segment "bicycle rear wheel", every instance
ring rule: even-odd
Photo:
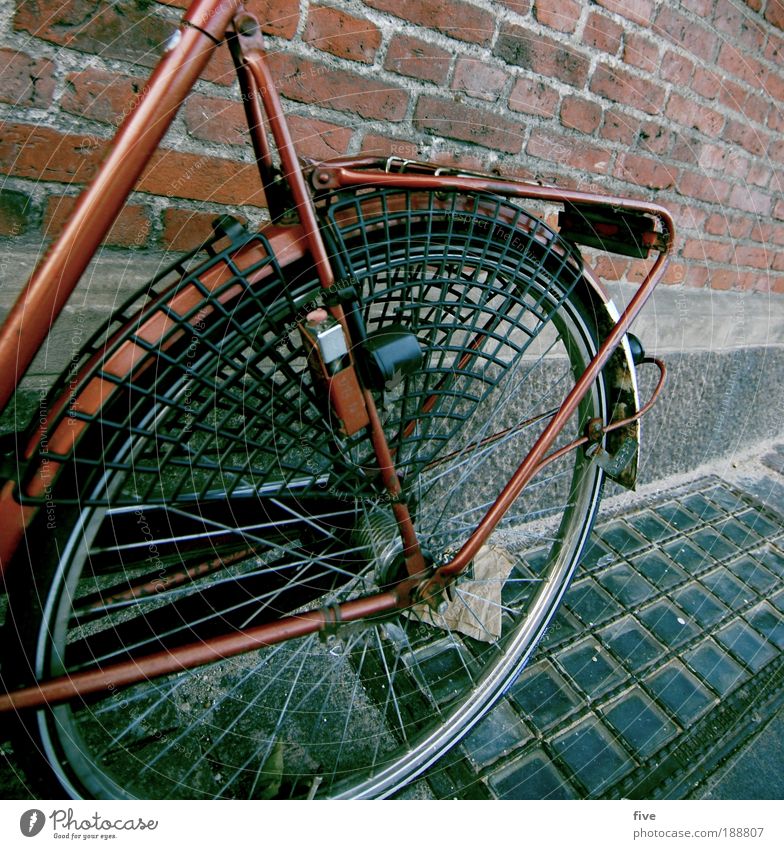
[[[205,291],[203,305],[192,309],[185,333],[154,350],[150,366],[119,381],[118,393],[92,420],[60,483],[56,534],[31,535],[33,569],[18,569],[8,626],[20,645],[10,668],[17,684],[137,656],[374,592],[399,575],[399,541],[365,434],[346,439],[330,428],[301,352],[295,322],[316,286],[311,271],[287,271],[281,290],[248,285],[229,298]],[[588,535],[601,495],[601,471],[576,450],[550,466],[517,500],[492,538],[512,556],[488,548],[457,587],[449,615],[438,619],[418,608],[387,620],[355,623],[324,641],[316,635],[37,713],[24,725],[24,745],[38,752],[57,785],[72,796],[238,798],[390,795],[423,771],[477,722],[521,670],[559,603]],[[577,293],[580,264],[546,227],[498,199],[486,198],[466,209],[456,201],[380,193],[334,200],[327,214],[344,270],[358,284],[365,323],[371,332],[394,324],[415,335],[423,352],[422,367],[378,396],[385,429],[423,547],[437,561],[462,545],[597,349],[596,331]],[[596,382],[554,447],[572,440],[590,418],[608,419],[608,396],[603,377]],[[138,344],[138,321],[119,333]],[[172,315],[170,298],[161,300],[160,314]]]

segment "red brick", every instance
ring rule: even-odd
[[[765,18],[772,24],[780,29],[784,29],[784,0],[768,0],[768,1],[765,11]]]
[[[4,173],[25,178],[66,183],[85,183],[94,176],[107,148],[107,142],[91,137],[78,134],[62,134],[45,127],[6,123],[0,138],[0,169]]]
[[[236,205],[252,205],[262,207],[266,205],[260,183],[256,163],[241,163],[216,157],[159,149],[153,156],[137,187],[138,191],[166,197],[175,197]]]
[[[746,97],[741,108],[741,111],[744,117],[759,124],[765,124],[771,109],[770,102],[765,98],[751,91]]]
[[[13,237],[21,235],[28,229],[32,210],[32,203],[30,198],[23,193],[11,190],[0,188],[0,235]]]
[[[299,17],[299,5],[288,0],[244,0],[243,4],[247,11],[255,15],[260,23],[264,33],[287,39],[293,38],[297,29]],[[162,4],[186,9],[192,4],[192,0],[156,0]]]
[[[771,221],[762,222],[755,219],[754,223],[754,227],[751,233],[751,238],[765,244],[772,244],[784,246],[784,225]]]
[[[322,50],[326,51],[342,58],[351,59],[368,64],[372,64],[381,41],[381,34],[378,28],[368,20],[356,17],[340,10],[327,6],[312,6],[309,11],[307,22],[303,36],[303,40]]]
[[[471,96],[490,101],[497,100],[509,77],[504,71],[481,60],[469,58],[459,58],[456,63],[454,76],[451,88],[455,90],[462,91]]]
[[[728,202],[731,207],[744,211],[761,215],[770,215],[774,207],[773,197],[757,189],[746,186],[737,186],[732,189]]]
[[[683,259],[716,262],[729,262],[732,258],[733,249],[731,244],[715,240],[698,239],[687,239],[683,241],[681,246],[680,255]]]
[[[686,268],[684,264],[675,262],[671,262],[668,266],[662,279],[661,282],[666,285],[680,285],[684,283],[686,271]]]
[[[104,239],[104,244],[119,247],[140,247],[146,245],[151,231],[150,219],[144,206],[130,204],[123,208]],[[48,197],[44,217],[43,226],[44,236],[49,239],[53,239],[61,232],[77,202],[77,197],[56,195]]]
[[[218,143],[246,145],[250,143],[245,113],[241,104],[233,101],[193,94],[187,100],[185,108],[185,120],[188,131],[193,136]],[[290,114],[287,118],[292,137],[298,154],[315,159],[325,159],[345,153],[353,133],[351,129],[322,121]]]
[[[609,11],[616,13],[632,21],[646,26],[650,25],[653,16],[654,4],[653,0],[596,0],[598,4],[604,7]]]
[[[582,88],[588,78],[589,61],[586,56],[570,47],[565,39],[554,40],[524,26],[507,23],[503,25],[494,50],[495,54],[511,64],[525,68],[537,74],[556,78],[577,88]]]
[[[727,72],[742,80],[755,89],[760,89],[767,76],[767,68],[761,63],[747,53],[728,42],[724,42],[720,50],[718,60],[718,65]]]
[[[594,271],[602,279],[615,281],[624,279],[629,265],[629,261],[619,256],[603,254],[599,254],[591,264]]]
[[[669,150],[672,140],[672,134],[667,128],[662,125],[652,121],[642,122],[639,128],[638,135],[638,145],[641,149],[651,153],[660,154],[664,154]]]
[[[187,130],[190,135],[198,138],[223,144],[248,144],[249,137],[244,108],[239,102],[224,99],[204,96],[193,92],[187,99],[184,109],[184,118]]]
[[[744,179],[749,172],[749,160],[742,152],[731,146],[712,144],[702,144],[700,148],[697,164],[703,168],[719,172],[723,175]]]
[[[717,0],[713,21],[713,25],[717,30],[726,34],[732,42],[742,46],[748,51],[758,52],[763,50],[766,42],[765,32],[758,19],[752,15],[740,4],[731,0]]]
[[[705,61],[710,61],[715,57],[719,42],[718,36],[709,29],[688,16],[681,14],[673,9],[670,5],[665,4],[660,7],[653,30],[656,35],[664,36],[694,55]]]
[[[709,273],[709,277],[708,282],[711,289],[724,291],[738,288],[739,280],[739,275],[737,270],[733,269],[712,269]]]
[[[777,201],[772,213],[775,218],[779,220],[784,220],[784,199]]]
[[[704,18],[710,17],[716,0],[680,0],[682,6],[687,9]]]
[[[54,89],[54,64],[47,59],[37,59],[20,52],[7,49],[0,49],[0,101],[19,107],[30,107],[45,108],[51,102]]]
[[[764,57],[769,61],[775,64],[781,64],[781,61],[784,56],[784,38],[770,30],[767,40],[764,52]]]
[[[427,95],[422,95],[418,100],[414,117],[414,126],[428,133],[478,144],[493,150],[500,150],[511,153],[519,153],[522,145],[522,129],[518,124],[488,111],[449,100],[445,100]]]
[[[729,120],[722,135],[724,141],[740,146],[755,156],[764,156],[768,149],[770,142],[768,134],[758,130],[741,121]]]
[[[759,269],[768,269],[771,265],[775,254],[768,249],[762,246],[737,246],[735,249],[735,262],[740,266],[752,267]]]
[[[713,203],[724,203],[729,199],[732,188],[730,183],[719,178],[708,177],[704,173],[682,172],[678,181],[677,188],[680,193],[688,197]]]
[[[623,61],[649,73],[655,72],[659,67],[659,47],[647,38],[637,33],[627,33],[624,38]]]
[[[449,52],[429,43],[407,35],[395,34],[390,43],[384,65],[386,69],[403,75],[438,84],[445,84],[448,76],[452,58]]]
[[[692,83],[693,90],[698,94],[707,99],[715,99],[720,92],[722,80],[720,75],[719,75],[709,68],[700,66],[696,68]]]
[[[297,151],[298,155],[318,160],[329,159],[346,153],[353,134],[352,129],[308,117],[293,115],[287,115],[293,142]]]
[[[145,80],[98,70],[90,69],[68,75],[66,79],[66,89],[61,101],[61,109],[78,116],[118,126],[131,110],[145,86]]]
[[[728,236],[734,239],[740,239],[750,237],[752,229],[752,223],[749,219],[737,217],[729,217],[726,212],[720,213],[712,213],[705,223],[705,230],[709,235]]]
[[[776,101],[780,102],[784,101],[784,76],[782,73],[771,72],[764,74],[763,85],[764,91]]]
[[[560,116],[562,126],[585,133],[592,133],[598,128],[602,118],[602,109],[598,104],[573,96],[566,96],[562,102]]]
[[[499,0],[500,3],[512,11],[520,15],[526,15],[530,9],[530,0]]]
[[[606,174],[609,169],[610,153],[605,149],[586,144],[569,137],[557,135],[544,130],[537,129],[533,131],[526,147],[527,154],[550,162],[569,166],[584,172],[596,174]]]
[[[691,60],[672,51],[666,51],[662,60],[660,72],[662,77],[676,85],[685,87],[689,86],[696,66]]]
[[[534,6],[535,16],[538,22],[550,28],[569,33],[574,32],[580,19],[581,9],[580,4],[571,0],[535,0]]]
[[[659,160],[626,153],[620,159],[616,166],[614,174],[620,179],[645,187],[658,190],[671,187],[677,181],[678,173],[677,169],[664,165]]]
[[[163,223],[162,242],[164,247],[173,251],[189,251],[199,246],[214,234],[212,222],[219,216],[215,213],[205,212],[169,207],[163,211]],[[244,224],[247,220],[242,216],[234,216]]]
[[[664,104],[665,90],[655,82],[622,69],[614,69],[607,65],[600,63],[596,68],[591,79],[590,87],[591,91],[613,101],[625,104],[639,109],[650,114],[658,114]]]
[[[397,156],[406,159],[415,159],[419,158],[419,152],[418,145],[409,141],[389,138],[372,134],[365,136],[362,142],[361,153],[381,157]]]
[[[631,146],[635,140],[639,123],[638,118],[630,116],[616,109],[606,109],[604,115],[604,122],[601,131],[601,136],[606,139],[611,141],[615,141],[627,146]]]
[[[705,265],[697,265],[687,264],[684,279],[684,285],[694,288],[702,288],[706,287],[708,280],[709,272]]]
[[[150,13],[143,5],[130,2],[107,3],[102,0],[26,0],[18,4],[14,22],[15,29],[29,32],[39,38],[88,53],[135,62],[148,66],[156,64],[163,44],[173,32],[172,23]]]
[[[433,29],[459,40],[481,44],[489,44],[495,29],[495,18],[493,14],[472,4],[458,0],[364,0],[366,5],[427,28]]]
[[[509,97],[509,107],[514,111],[546,117],[554,117],[558,108],[559,95],[557,91],[539,80],[530,80],[522,77],[515,84]]]
[[[735,81],[725,77],[721,82],[719,94],[719,102],[726,107],[736,112],[741,112],[747,95],[747,89],[742,85]]]
[[[399,87],[351,72],[337,69],[303,58],[281,53],[269,55],[270,69],[283,95],[299,102],[312,103],[342,111],[352,112],[366,118],[377,118],[389,121],[400,121],[406,115],[409,94]]]
[[[723,115],[714,109],[687,99],[676,92],[673,92],[666,107],[666,115],[683,126],[695,129],[712,137],[718,137],[724,125],[725,119]]]
[[[696,135],[686,131],[678,130],[674,136],[675,140],[669,155],[673,159],[679,162],[690,165],[697,165],[702,147],[702,141]]]
[[[623,33],[622,27],[609,17],[595,10],[591,10],[584,28],[582,39],[582,43],[590,48],[613,54],[617,53],[621,45]]]

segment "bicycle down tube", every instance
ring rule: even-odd
[[[365,187],[456,193],[485,193],[522,200],[535,200],[588,207],[599,206],[656,217],[663,228],[659,254],[630,303],[488,511],[459,551],[431,571],[427,569],[405,501],[372,393],[363,387],[362,400],[368,411],[370,435],[391,508],[402,536],[408,574],[393,589],[215,638],[43,682],[0,697],[0,711],[49,705],[203,664],[335,627],[341,623],[394,612],[421,600],[436,608],[448,583],[465,570],[513,502],[546,461],[548,451],[619,344],[666,269],[675,228],[669,213],[658,205],[510,180],[455,174],[389,172],[368,168],[366,161],[345,159],[317,165],[309,176],[316,191]],[[180,33],[153,75],[136,108],[118,133],[116,143],[92,185],[84,194],[70,222],[29,283],[0,332],[0,358],[17,366],[0,382],[0,408],[4,407],[49,331],[49,318],[58,314],[164,134],[176,110],[207,63],[214,47],[234,20],[242,60],[251,80],[242,87],[261,99],[314,268],[323,290],[335,286],[335,274],[323,241],[310,190],[297,159],[274,84],[264,62],[258,21],[241,11],[237,0],[197,0],[186,14]],[[5,524],[1,566],[21,539],[34,508],[13,501],[13,481],[4,487],[0,508],[12,520]],[[251,130],[260,163],[269,159],[259,135],[264,129],[256,119]],[[348,334],[348,326],[340,304],[327,307]]]

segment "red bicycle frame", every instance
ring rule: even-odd
[[[547,458],[548,450],[619,344],[665,271],[675,227],[667,210],[655,204],[473,174],[445,173],[425,164],[409,163],[395,173],[369,158],[343,158],[316,165],[306,174],[297,158],[279,98],[265,59],[259,22],[243,10],[239,0],[194,0],[132,112],[121,127],[97,177],[82,196],[67,225],[25,287],[0,331],[0,409],[5,407],[85,269],[129,195],[180,106],[208,62],[215,47],[228,35],[238,70],[252,142],[270,207],[274,201],[272,156],[265,129],[265,116],[300,225],[289,241],[304,240],[322,286],[328,290],[336,280],[319,228],[311,191],[369,186],[460,193],[489,193],[522,200],[536,200],[654,217],[661,225],[650,245],[659,254],[623,314],[606,336],[598,352],[471,536],[450,562],[428,571],[406,505],[400,498],[400,484],[370,390],[361,390],[380,472],[401,533],[408,576],[392,590],[196,644],[41,683],[0,697],[0,710],[40,706],[196,666],[372,615],[387,613],[421,600],[437,606],[446,586],[467,567],[506,511],[538,470],[555,457],[590,440],[584,436]],[[15,481],[8,481],[0,492],[0,570],[6,565],[18,547],[37,507],[20,504],[14,496]],[[633,416],[600,428],[597,437],[639,418],[650,406],[654,399]],[[45,423],[24,451],[31,458],[46,427]],[[341,306],[332,306],[332,316],[345,325]]]

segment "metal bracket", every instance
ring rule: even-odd
[[[614,456],[610,454],[598,443],[591,444],[586,450],[586,454],[613,479],[622,473],[635,457],[639,446],[638,440],[631,438],[626,438]]]

